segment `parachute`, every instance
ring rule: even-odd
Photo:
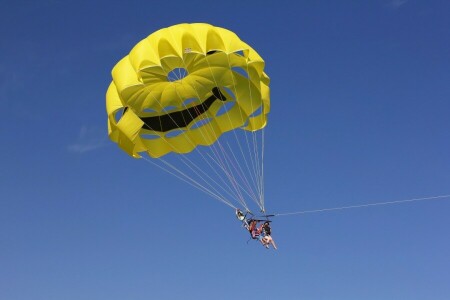
[[[264,133],[270,106],[269,78],[264,71],[265,63],[258,53],[230,30],[202,23],[176,25],[156,31],[135,45],[129,54],[119,61],[112,70],[112,81],[106,93],[106,107],[108,118],[108,132],[110,139],[133,158],[142,158],[234,208],[238,206],[250,210],[247,201],[251,198],[264,212],[263,179]]]

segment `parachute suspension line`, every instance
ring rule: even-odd
[[[261,168],[260,187],[261,187],[260,192],[260,196],[261,202],[263,209],[264,214],[265,212],[265,199],[264,194],[265,196],[264,189],[264,160],[265,140],[265,128],[262,128],[261,133]]]
[[[226,154],[224,151],[224,149],[221,144],[220,140],[217,140],[215,144],[212,145],[212,149],[216,150],[215,151],[215,155],[221,159],[217,160],[222,167],[222,169],[225,173],[226,174],[231,185],[234,189],[237,197],[240,201],[240,202],[245,203],[245,202],[244,198],[241,193],[240,189],[236,183],[237,183],[237,181],[235,177],[233,172],[231,172],[229,164],[224,158],[226,158]],[[206,55],[205,59],[208,64],[208,67],[211,73],[211,75],[216,85],[218,85],[207,56]],[[228,111],[226,111],[226,115],[231,123],[231,119],[229,115]],[[248,206],[245,204],[244,206],[248,211]],[[222,155],[218,154],[221,153]],[[235,131],[234,134],[236,134]]]
[[[233,132],[235,136],[235,138],[237,142],[241,157],[245,164],[245,166],[249,172],[248,172],[252,182],[254,186],[258,189],[257,182],[257,181],[254,175],[253,176],[254,172],[249,171],[254,169],[254,167],[253,159],[250,152],[248,152],[249,154],[249,158],[251,162],[251,165],[253,168],[250,168],[247,157],[244,153],[241,143],[240,143],[238,138],[236,132]],[[248,189],[253,195],[255,194],[249,183],[247,178],[245,175],[241,175],[241,178],[246,181],[246,185]],[[242,133],[245,137],[247,144],[248,142],[248,133],[243,130],[242,129]],[[233,151],[232,153],[236,162],[238,159],[234,153]],[[254,197],[255,204],[256,203],[259,207],[259,204],[257,200],[258,199]],[[241,164],[238,164],[239,168],[242,170]],[[228,143],[228,147],[230,148],[230,146]]]
[[[235,178],[229,167],[229,163],[226,160],[225,154],[223,151],[220,153],[217,148],[219,147],[222,148],[220,142],[217,142],[217,147],[214,144],[211,148],[214,153],[219,159],[215,161],[227,177],[234,190],[236,193],[237,198],[242,205],[248,210],[248,207],[242,195],[239,187],[240,187]]]
[[[230,181],[233,186],[234,186],[236,190],[239,194],[241,198],[241,199],[245,204],[245,201],[240,192],[240,190],[236,185],[235,183],[237,182],[232,172],[226,172],[229,173],[231,176]],[[208,58],[209,57],[206,57],[206,61],[208,64],[209,70],[210,68],[211,75],[216,85],[218,85],[210,64]],[[218,139],[217,144],[218,146],[222,152],[222,153],[225,157],[225,154],[222,146],[221,145],[220,141]],[[236,132],[233,131],[236,141],[239,145],[239,140],[237,137]],[[230,122],[231,122],[231,119],[227,110],[226,114]],[[227,162],[227,164],[229,170],[229,165]],[[231,72],[231,67],[230,70]]]
[[[215,198],[227,203],[231,207],[236,208],[231,202],[224,197],[211,183],[215,183],[217,187],[218,187],[229,196],[233,198],[229,191],[225,190],[222,186],[209,176],[205,174],[206,177],[210,179],[210,181],[206,180],[198,172],[194,170],[194,168],[204,173],[198,166],[187,158],[180,158],[181,162],[196,175],[200,179],[206,184],[209,188],[203,185],[196,180],[191,177],[181,170],[163,159],[158,159],[166,166],[162,166],[152,161],[146,160],[162,169],[168,173],[178,178]],[[177,172],[175,173],[170,171],[169,168]],[[239,204],[243,205],[247,209],[249,209],[241,203]],[[180,175],[175,174],[179,173]]]
[[[210,146],[209,151],[213,152],[215,158],[209,156],[210,160],[219,164],[220,165],[224,166],[223,160],[219,153],[218,152],[215,145],[211,145],[213,146]],[[216,173],[218,172],[213,168],[212,169],[210,162],[205,157],[203,153],[196,147],[195,150],[202,158],[205,162],[214,172],[220,179],[224,184],[226,182],[221,178],[223,177]],[[243,197],[240,195],[239,190],[235,188],[234,191],[235,195],[233,196],[236,200],[239,203],[247,209],[247,207],[244,201],[243,202]],[[227,177],[232,183],[235,182],[234,178],[230,175],[231,173],[227,171],[225,167],[223,167],[224,172]],[[220,141],[217,141],[218,145],[220,145]],[[226,184],[224,185],[230,188],[230,186]],[[233,193],[233,189],[230,189],[231,193]],[[213,132],[212,128],[211,131]],[[230,193],[227,194],[231,195]],[[216,184],[218,184],[217,181]],[[213,125],[208,125],[211,126]]]
[[[211,182],[213,182],[231,197],[231,194],[225,190],[222,185],[219,184],[210,177],[188,158],[183,156],[177,156],[180,161],[188,168],[196,174],[204,183],[210,187],[210,189],[201,184],[190,177],[177,168],[161,159],[160,159],[166,166],[166,168],[154,162],[150,162],[160,168],[208,194],[216,198],[220,197],[222,201],[230,202],[226,200],[224,196],[222,195],[212,186]],[[236,198],[241,205],[247,210],[250,210],[243,199],[242,195],[240,195],[240,190],[237,186],[239,185],[236,180],[227,169],[220,154],[215,148],[219,147],[223,149],[222,145],[219,142],[217,147],[212,147],[214,153],[217,158],[216,160],[210,156],[209,157],[220,166],[223,171],[227,176],[234,187],[234,188],[239,194]],[[199,153],[210,167],[217,174],[216,170],[212,166],[199,150]],[[167,169],[167,165],[178,173],[183,175],[184,179]],[[198,170],[206,177],[210,179],[210,181],[207,180],[194,169],[194,168]],[[154,99],[159,105],[163,108],[162,104],[158,100]],[[222,149],[222,154],[226,157],[226,153]],[[163,135],[161,138],[167,142],[167,140]],[[221,175],[217,176],[223,181]],[[228,169],[230,169],[228,161],[227,163]],[[188,137],[187,140],[193,144]],[[245,190],[241,186],[241,189]]]
[[[166,172],[176,177],[181,180],[198,189],[202,191],[232,208],[236,209],[237,208],[224,198],[212,192],[190,177],[169,163],[163,160],[160,160],[167,166],[165,167],[164,167],[143,156],[142,156],[147,162],[152,164],[156,166]],[[175,171],[180,174],[179,175],[169,170],[171,169]]]
[[[169,167],[181,175],[183,178],[172,172],[170,172],[171,174],[188,183],[192,183],[193,186],[203,191],[217,199],[218,199],[231,205],[231,203],[224,198],[214,193],[210,190],[205,187],[195,180],[190,177],[186,174],[171,164],[165,161],[166,160],[160,160],[168,167]],[[213,190],[217,192],[215,189]],[[186,180],[183,179],[185,178]]]
[[[234,188],[235,194],[235,199],[244,207],[248,210],[248,208],[238,188],[236,188],[235,181],[235,180],[232,173],[226,170],[224,163],[214,144],[209,148],[213,153],[216,158],[217,159],[215,159],[210,156],[208,157],[218,164],[223,166],[222,169],[225,174],[231,183],[233,188]],[[218,175],[215,169],[211,167],[211,165],[208,161],[203,155],[197,148],[195,148],[200,154],[204,160],[213,170],[219,177],[222,181],[223,182],[222,176]],[[215,132],[213,128],[211,123],[208,124],[211,130],[211,132],[215,134]],[[218,136],[215,136],[217,145],[220,145],[220,141],[218,140]],[[194,85],[194,88],[199,99],[199,94],[197,89]],[[184,58],[184,56],[182,60],[185,67],[187,70],[187,67],[185,63]],[[231,188],[231,186],[226,184],[224,185],[228,187],[229,188]],[[209,115],[209,111],[205,112]],[[205,59],[207,60],[206,56]]]
[[[240,192],[240,188],[237,188],[237,183],[231,171],[227,169],[227,168],[222,157],[226,155],[222,152],[218,151],[221,146],[221,142],[216,135],[216,142],[209,147],[208,149],[214,154],[215,158],[209,155],[210,160],[221,166],[221,169],[229,180],[230,184],[225,184],[228,188],[233,188],[234,190],[236,201],[240,203],[242,206],[248,210],[248,207],[245,202]],[[211,132],[215,132],[214,131],[211,124],[208,125],[211,127]],[[211,166],[206,158],[205,160],[209,166]],[[194,86],[197,94],[198,94],[197,90]],[[212,168],[216,174],[218,173]],[[219,175],[220,179],[223,177]],[[196,148],[197,152],[199,150]],[[203,154],[200,155],[204,157]]]
[[[236,181],[236,186],[243,190],[243,192],[249,196],[250,198],[251,196],[248,191],[243,188],[242,185],[237,182]],[[219,163],[218,166],[224,173],[227,172]],[[241,204],[244,206],[249,212],[251,210],[246,206],[245,202]]]
[[[233,164],[233,162],[227,154],[224,148],[220,142],[216,144],[218,149],[219,148],[223,156],[226,163],[226,169],[228,169],[227,173],[231,174],[230,180],[244,203],[245,203],[244,197],[242,195],[240,191],[243,190],[248,196],[250,191],[246,191],[243,186],[239,184],[234,175],[234,172],[232,172],[231,166],[238,164],[239,164],[237,160],[235,164]],[[206,59],[207,62],[212,76],[217,86],[217,83],[213,72],[209,63],[208,59]],[[240,148],[239,138],[237,136],[237,135],[236,131],[233,130],[232,132],[236,141]],[[231,123],[231,119],[229,115],[228,111],[226,111],[226,115]],[[246,204],[246,209],[249,210],[247,206]],[[224,163],[223,166],[225,166]]]
[[[250,158],[253,168],[253,172],[256,183],[255,185],[260,196],[262,192],[261,169],[261,165],[260,167],[261,160],[258,149],[263,146],[262,141],[260,145],[257,138],[258,134],[257,131],[251,131],[250,133],[252,136],[252,142],[249,142],[246,134],[248,152],[254,154]],[[250,96],[250,103],[252,111],[255,111],[253,96],[252,84],[251,79],[251,72],[249,72],[249,64],[247,59],[246,61],[246,67],[248,87]],[[261,211],[265,211],[264,204],[261,200],[261,196],[257,201]],[[252,145],[254,149],[250,149],[250,145]],[[261,114],[262,112],[262,106],[261,108]]]
[[[213,187],[211,183],[213,182],[230,196],[232,195],[228,192],[229,191],[224,190],[223,186],[219,184],[211,178],[194,163],[187,158],[188,157],[178,156],[178,159],[192,171],[207,185],[213,190],[217,193],[221,194]],[[206,177],[210,178],[210,181],[207,180],[190,166],[190,164],[191,164],[196,167],[196,169],[203,173]],[[182,173],[181,171],[177,169],[172,165],[170,165],[172,169],[176,169],[178,173]],[[208,191],[211,196],[212,191],[208,189],[204,186],[202,186],[202,188],[208,190]],[[159,102],[160,107],[163,108],[162,104],[156,99],[154,99],[158,104]],[[193,179],[183,173],[183,175],[191,180]],[[167,139],[164,136],[161,138],[167,142]],[[168,163],[161,159],[159,160],[163,161],[166,165],[167,167]],[[164,169],[164,167],[160,166],[156,163],[153,163],[159,166],[160,168]],[[222,199],[226,198],[222,195],[220,195]],[[187,140],[192,143],[192,141],[190,141],[188,137]],[[173,173],[169,172],[169,173],[174,175]],[[177,150],[176,147],[175,150]]]
[[[258,148],[258,139],[257,134],[256,132],[252,132],[253,143],[254,147],[254,151],[256,159],[254,160],[258,163],[256,165],[256,169],[258,176],[258,181],[259,185],[258,186],[258,190],[260,194],[259,202],[261,207],[261,211],[265,212],[264,204],[262,198],[262,158],[259,153]],[[263,143],[261,141],[261,147],[263,147]]]
[[[253,170],[253,172],[248,171],[252,181],[257,190],[260,191],[260,189],[257,178],[257,174],[255,166],[255,162],[256,158],[254,159],[250,154],[249,157],[251,161],[252,168],[250,168],[248,162],[247,157],[244,153],[240,142],[236,132],[234,130],[233,132],[240,151],[243,162],[244,161],[245,165],[248,170]],[[238,94],[236,88],[235,76],[234,76],[231,65],[229,55],[227,54],[228,65],[231,73],[231,77],[233,82],[233,86],[234,92],[236,99]],[[244,135],[247,145],[247,149],[249,149],[248,153],[251,154],[250,147],[250,143],[248,139],[247,133],[243,130],[242,131]],[[246,176],[241,176],[245,178],[245,182],[247,183],[247,187],[252,194],[254,194],[253,190],[248,183]],[[251,87],[249,84],[250,100],[250,104],[253,111],[253,100],[251,96]],[[254,200],[257,205],[263,210],[263,208],[258,200]],[[251,73],[247,72],[248,76],[248,80],[250,83],[250,74]],[[240,110],[241,119],[243,119],[242,111]],[[232,152],[236,162],[238,161],[233,152]],[[248,62],[245,63],[248,65]],[[240,164],[239,165],[240,168]]]
[[[286,213],[275,214],[274,216],[283,216],[300,214],[315,213],[329,211],[342,210],[347,209],[360,208],[374,206],[388,205],[405,203],[409,202],[413,202],[431,200],[447,198],[450,198],[450,194],[446,195],[434,196],[431,197],[417,198],[402,200],[383,202],[365,204],[339,207],[321,209],[301,211],[296,212]]]
[[[261,180],[262,174],[262,157],[260,161],[259,156],[258,147],[257,136],[256,132],[252,131],[253,139],[253,145],[255,156],[255,161],[256,167],[255,172],[256,175],[260,180],[259,190],[262,191],[262,187],[263,181]],[[248,77],[248,81],[250,96],[252,108],[252,112],[254,110],[253,105],[253,101],[251,85],[249,67],[248,61],[246,61],[246,71],[249,76]],[[261,196],[260,203],[261,211],[264,212],[265,210],[264,203]],[[263,102],[261,105],[261,114],[264,113],[263,110]],[[265,145],[262,143],[261,148]],[[259,162],[261,162],[261,166],[260,167]]]
[[[257,177],[258,179],[257,170],[257,163],[258,161],[256,155],[254,156],[249,155],[249,156],[252,166],[253,173],[250,174],[253,174],[252,179],[257,189],[260,190],[260,186],[259,188]],[[254,111],[252,92],[251,85],[250,77],[250,73],[248,70],[248,62],[246,57],[246,66],[247,80],[249,89],[251,110]],[[248,153],[252,153],[250,146],[251,143],[249,142],[247,133],[246,135],[245,133],[246,142],[248,151]],[[232,69],[230,61],[228,56],[228,62],[230,70]],[[253,148],[257,147],[257,145],[255,145],[255,141],[253,139]],[[235,86],[234,76],[232,76],[234,85]],[[241,117],[242,118],[243,118],[242,111],[240,111]],[[244,154],[241,147],[241,152],[244,157]],[[263,209],[260,204],[258,204],[261,210],[262,209]],[[237,94],[236,87],[235,89],[235,93]]]
[[[236,171],[239,176],[242,180],[245,185],[246,185],[248,192],[252,193],[250,194],[252,195],[248,194],[255,203],[258,204],[258,198],[254,191],[251,187],[249,182],[242,168],[241,164],[233,164],[233,162],[237,162],[238,160],[236,157],[234,152],[233,152],[231,147],[229,143],[227,143],[228,149],[231,151],[229,151],[233,156],[234,160],[230,159],[230,163],[231,162],[233,167]]]
[[[198,172],[195,172],[197,176],[204,180],[209,186],[212,181],[230,196],[233,197],[230,193],[223,188],[223,186],[218,183],[207,174],[206,172],[202,171],[200,167],[189,159],[189,158],[183,156],[179,156],[179,159],[188,167],[192,170],[194,169],[191,167],[194,167],[207,177],[210,181],[210,182],[206,181],[203,176],[199,175]],[[203,159],[208,166],[212,169],[221,180],[223,182],[222,176],[220,176],[214,168],[212,168],[210,163],[201,152],[196,148],[195,148],[198,153]],[[240,201],[238,196],[238,201],[241,205],[243,203]],[[218,161],[221,160],[220,156],[216,155],[218,157]],[[214,158],[209,157],[214,161],[215,161]],[[228,173],[225,175],[229,176]],[[246,207],[245,203],[243,206]]]
[[[246,179],[237,168],[237,167],[241,168],[239,164],[238,163],[236,167],[235,161],[233,161],[230,157],[226,155],[225,160],[228,166],[232,166],[236,173],[241,177],[244,184],[245,184]],[[254,200],[256,204],[258,204],[256,196],[251,188],[245,189],[238,181],[234,181],[234,184],[238,187],[244,192],[253,200]],[[227,170],[223,169],[223,166],[219,165],[223,172],[227,172]],[[230,147],[229,146],[231,154],[234,154]],[[227,153],[224,150],[223,153]]]
[[[199,151],[197,147],[193,147],[197,152],[210,167],[210,164],[205,158],[203,154]],[[239,194],[237,197],[235,196],[237,199],[237,201],[247,209],[247,206],[240,201],[240,199]],[[209,182],[196,172],[195,172],[197,176],[198,176],[209,185],[211,186]],[[180,160],[187,166],[192,170],[192,169],[186,161],[181,158],[183,157],[179,157]],[[185,136],[188,142],[190,142],[192,146],[194,146],[194,142],[193,144],[189,137]],[[184,158],[191,162],[191,164],[196,166],[196,168],[200,170],[200,168],[194,163],[186,158]],[[214,181],[223,191],[223,187],[216,182]],[[196,90],[197,95],[199,95],[197,90],[194,85],[194,89]],[[209,179],[211,177],[207,176],[202,170],[202,173],[206,175]],[[201,131],[201,133],[204,139],[205,137]],[[183,59],[183,63],[185,66],[184,57]],[[186,104],[184,104],[184,107],[187,108]],[[180,96],[180,100],[183,100]],[[230,196],[232,195],[227,192]],[[212,132],[214,132],[213,129]],[[221,178],[220,175],[219,178]],[[177,93],[179,96],[178,92]]]
[[[260,176],[259,165],[258,147],[259,145],[255,137],[256,134],[254,130],[251,132],[253,139],[250,143],[247,134],[245,135],[248,153],[253,153],[253,156],[249,155],[250,160],[252,165],[253,174],[252,179],[260,195],[261,193],[261,185],[260,187],[261,180],[259,180]],[[251,76],[249,70],[248,65],[248,61],[246,61],[246,68],[248,87],[249,89],[251,110],[254,111],[252,88],[250,77]],[[264,210],[263,203],[259,200],[257,203],[262,212]],[[228,58],[228,63],[231,70],[231,64]],[[254,149],[251,149],[250,145],[251,143]],[[243,117],[241,111],[241,118]],[[234,75],[233,78],[233,83],[234,81]],[[243,153],[241,148],[241,153]]]
[[[222,151],[217,151],[218,155],[221,159],[220,164],[220,166],[224,173],[226,173],[231,183],[234,187],[235,189],[238,193],[241,200],[245,203],[244,198],[241,193],[241,189],[245,192],[246,192],[238,182],[234,176],[234,174],[230,166],[232,163],[226,153],[221,144],[222,143],[218,143],[217,146]],[[219,155],[221,154],[222,156]]]
[[[217,191],[212,185],[211,183],[215,183],[219,188],[229,196],[233,198],[234,196],[228,191],[224,189],[222,185],[220,185],[217,181],[212,178],[206,173],[196,164],[186,157],[187,158],[180,157],[180,160],[191,170],[207,184],[216,191]],[[200,172],[205,175],[205,177],[209,179],[209,181],[197,173],[194,169],[194,168],[198,170]],[[206,162],[210,167],[210,164],[207,160]],[[217,171],[216,173],[219,178],[221,178],[221,176],[217,174]],[[215,171],[214,168],[213,171]]]
[[[238,203],[239,203],[248,210],[248,208],[243,198],[240,194],[238,189],[235,188],[235,192],[237,191],[235,197]],[[211,167],[211,165],[204,156],[198,149],[197,147],[193,147],[196,151],[209,166]],[[188,70],[183,55],[182,60],[185,69]],[[194,84],[194,88],[198,98],[200,99],[200,97],[196,87]],[[219,157],[217,153],[214,153],[216,157],[217,161],[221,160],[220,159],[220,155]],[[188,141],[192,145],[194,145],[187,135],[186,137]],[[211,132],[215,133],[212,127],[212,124],[208,124],[211,128]],[[226,176],[230,178],[230,173],[226,171]],[[216,182],[214,183],[216,184],[223,189],[223,187]],[[219,141],[216,135],[216,140],[219,144],[220,143]],[[187,108],[187,106],[185,102],[183,107]],[[230,185],[224,185],[229,188],[230,188]],[[222,181],[223,181],[222,177],[218,176]],[[207,182],[203,177],[201,178],[206,182]],[[205,138],[205,137],[201,131],[202,136]],[[182,99],[179,95],[181,101],[185,99]],[[216,174],[218,173],[213,169]],[[183,162],[186,164],[185,160]],[[191,164],[195,165],[194,163]],[[179,96],[178,92],[177,93]]]

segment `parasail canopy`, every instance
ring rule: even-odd
[[[109,131],[109,137],[131,156],[140,157],[139,153],[144,152],[155,158],[163,156],[170,152],[181,153],[188,153],[200,145],[207,146],[213,144],[225,132],[236,129],[251,131],[259,130],[266,125],[270,102],[269,95],[269,78],[264,72],[264,61],[255,50],[239,39],[237,35],[228,30],[207,24],[180,24],[157,31],[135,45],[131,52],[117,63],[111,72],[113,78],[106,95]]]
[[[231,31],[203,23],[176,25],[156,31],[135,45],[129,54],[120,60],[112,69],[112,81],[106,93],[106,104],[109,138],[131,156],[137,158],[143,158],[233,208],[241,207],[250,212],[248,200],[252,200],[264,211],[263,165],[264,149],[264,132],[270,107],[269,78],[264,71],[265,63],[258,53]]]

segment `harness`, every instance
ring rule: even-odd
[[[263,237],[271,235],[271,230],[269,217],[274,215],[268,215],[260,216],[266,219],[254,218],[254,215],[248,211],[244,214],[242,211],[238,210],[236,212],[236,216],[239,220],[243,222],[243,226],[248,230],[252,239],[257,240],[261,240]],[[262,225],[258,226],[259,222],[264,222]],[[250,215],[250,218],[247,218],[247,215]]]

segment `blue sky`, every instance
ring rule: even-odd
[[[0,298],[12,300],[93,299],[228,299],[237,297],[267,299],[448,299],[450,295],[450,241],[448,237],[450,201],[445,199],[274,218],[273,235],[280,249],[268,251],[250,241],[229,208],[142,161],[130,158],[107,138],[105,103],[105,92],[111,80],[110,69],[139,41],[160,28],[184,22],[205,22],[233,30],[266,60],[266,72],[271,78],[271,111],[266,131],[265,190],[267,211],[280,213],[450,194],[450,21],[448,1],[381,0],[377,1],[255,1],[120,1],[3,1],[0,16],[0,102],[3,114],[0,123],[2,154],[0,158]]]

